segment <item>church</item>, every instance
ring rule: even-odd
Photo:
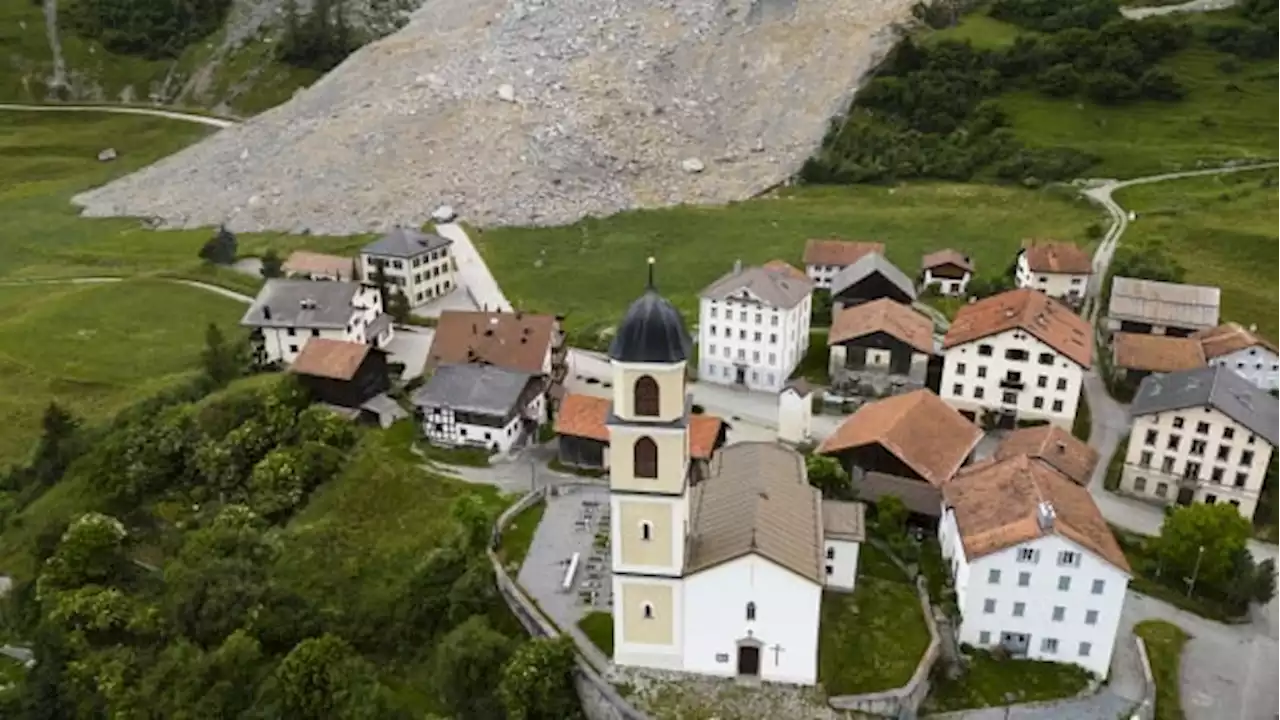
[[[692,344],[680,313],[654,289],[651,258],[647,291],[629,307],[610,346],[613,394],[607,422],[612,457],[610,479],[614,662],[621,665],[804,685],[816,684],[821,601],[824,589],[852,591],[857,573],[858,550],[864,538],[864,507],[859,503],[827,501],[807,481],[804,457],[789,447],[773,442],[740,443],[723,448],[711,461],[708,478],[695,484],[691,468],[689,429],[692,405],[686,384],[686,368]]]

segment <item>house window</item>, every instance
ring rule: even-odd
[[[835,547],[830,547],[826,549],[826,559],[831,560],[835,558]]]
[[[1015,392],[1006,391],[1002,393],[1002,402],[1006,404],[1016,404],[1017,400],[1017,396]]]
[[[1241,453],[1240,461],[1240,465],[1246,467],[1251,466],[1254,455],[1254,451],[1246,450]]]
[[[292,337],[294,337],[296,333],[295,329],[291,327],[287,329],[287,336]]]
[[[1173,450],[1177,450],[1180,443],[1180,435],[1170,435],[1166,445],[1166,449]]]
[[[1211,473],[1211,481],[1215,483],[1221,483],[1223,479],[1225,472],[1223,468],[1217,467],[1213,467]]]
[[[1056,389],[1059,391],[1065,391],[1067,388],[1067,380],[1064,378],[1058,378],[1056,384]]]
[[[756,313],[755,316],[755,324],[761,324],[763,321],[763,317],[761,313]]]
[[[1017,562],[1032,563],[1037,562],[1037,550],[1030,548],[1019,548],[1017,556]]]
[[[1063,575],[1058,578],[1058,591],[1069,591],[1071,582],[1070,576]]]
[[[1013,605],[1012,615],[1015,617],[1023,617],[1025,612],[1025,602],[1015,602]]]
[[[1089,657],[1091,650],[1091,643],[1087,642],[1080,642],[1078,654],[1082,657]]]
[[[985,394],[984,388],[980,387],[974,387],[974,399],[983,399]]]
[[[1037,388],[1047,388],[1048,377],[1043,375],[1039,375],[1037,379]]]
[[[986,366],[979,366],[977,369],[977,378],[986,378],[987,374],[987,370]]]
[[[956,367],[956,375],[961,376],[965,374],[966,367],[966,363],[958,363]]]
[[[1030,573],[1025,571],[1019,572],[1018,581],[1018,587],[1028,587],[1030,580]]]
[[[659,415],[660,401],[660,393],[658,384],[652,376],[644,375],[635,381],[633,393],[634,411],[637,416],[652,417]]]
[[[1175,459],[1167,456],[1162,458],[1162,462],[1161,471],[1167,473],[1171,473],[1173,470]]]
[[[1055,638],[1043,638],[1041,645],[1041,651],[1047,653],[1052,654],[1057,652],[1058,646],[1058,640]]]
[[[298,351],[298,346],[296,345],[289,345],[289,352],[292,353],[297,353]]]
[[[776,327],[779,323],[779,317],[776,315],[772,315],[770,319],[771,319],[771,325]]]
[[[1094,610],[1087,610],[1085,617],[1085,624],[1090,625],[1096,625],[1098,617],[1098,611]]]
[[[1230,447],[1226,445],[1220,445],[1217,449],[1216,456],[1217,460],[1223,461],[1227,461],[1229,458]]]
[[[777,344],[778,338],[776,333],[771,333],[769,337],[769,340],[770,344]]]
[[[710,307],[709,316],[710,318],[715,319],[717,316],[717,309],[714,305]],[[711,331],[714,332],[714,329]]]
[[[642,521],[640,525],[641,533],[641,539],[644,541],[650,541],[652,538],[652,526],[650,522],[646,521]]]
[[[984,600],[984,606],[983,610],[985,614],[994,614],[996,607],[996,600],[989,598]]]
[[[990,633],[987,631],[980,631],[979,636],[979,645],[986,645],[990,644]]]
[[[1168,487],[1168,483],[1161,482],[1157,484],[1156,491],[1156,496],[1162,498],[1167,497]]]
[[[654,619],[654,609],[652,604],[646,602],[642,604],[642,614],[644,619]]]
[[[1222,435],[1222,439],[1227,440],[1232,439],[1234,435],[1234,428],[1227,427],[1223,429]]]
[[[710,344],[709,347],[709,355],[714,355],[716,351],[716,347],[714,344]]]
[[[755,332],[753,336],[753,341],[759,343],[762,339],[762,333],[760,332]]]
[[[756,606],[754,602],[748,602],[746,606],[746,619],[749,621],[754,621],[756,618]]]
[[[1065,616],[1065,606],[1054,606],[1052,613],[1052,621],[1056,622],[1060,622],[1064,620]]]
[[[1052,366],[1054,362],[1054,355],[1051,353],[1040,353],[1038,356],[1038,363],[1041,365]]]
[[[1052,404],[1052,412],[1062,412],[1063,410],[1064,404],[1062,400],[1054,400]]]
[[[1217,496],[1213,494],[1206,494],[1204,500],[1205,504],[1211,505],[1216,504]]]
[[[963,397],[963,385],[958,383],[953,385],[953,395],[957,397]]]
[[[1144,492],[1146,485],[1147,481],[1145,477],[1137,477],[1134,481],[1134,488],[1136,492]]]
[[[1044,397],[1035,397],[1033,401],[1033,409],[1043,409],[1044,403]]]
[[[1000,581],[1001,571],[993,568],[989,570],[988,577],[988,584],[998,585]]]
[[[1237,472],[1235,476],[1235,480],[1234,485],[1237,487],[1244,487],[1246,483],[1247,479],[1247,473],[1241,472]]]
[[[1140,456],[1139,465],[1142,467],[1150,467],[1151,462],[1153,456],[1151,451],[1142,451]]]
[[[1158,438],[1158,433],[1155,429],[1150,429],[1146,431],[1145,440],[1145,444],[1150,446],[1154,446]]]
[[[655,441],[648,437],[642,437],[636,441],[633,450],[633,462],[635,476],[639,478],[656,479],[658,471],[658,451]]]
[[[312,329],[311,332],[311,336],[314,337],[319,337],[320,335],[320,330],[318,329]]]
[[[826,565],[825,568],[825,574],[830,577],[833,573],[833,566],[831,565]]]
[[[1026,350],[1022,349],[1012,348],[1006,350],[1005,355],[1006,360],[1015,361],[1023,361],[1027,360],[1029,356]]]
[[[1079,562],[1080,557],[1079,553],[1072,551],[1061,551],[1058,555],[1058,560],[1057,564],[1060,566],[1077,566]]]
[[[1209,424],[1205,422],[1198,422],[1197,425],[1196,432],[1199,434],[1207,434],[1209,431]]]
[[[1190,453],[1192,455],[1199,456],[1203,456],[1206,448],[1206,442],[1203,440],[1193,439],[1191,444]]]
[[[1173,428],[1178,429],[1183,429],[1185,422],[1184,418],[1176,415],[1173,419],[1172,424]]]
[[[993,347],[989,344],[980,344],[978,347],[978,354],[981,356],[992,356],[993,352]]]

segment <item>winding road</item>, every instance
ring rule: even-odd
[[[96,112],[112,114],[130,114],[163,118],[189,122],[222,129],[237,124],[237,120],[173,110],[139,107],[112,105],[35,104],[22,104],[0,103],[0,111],[45,112]]]

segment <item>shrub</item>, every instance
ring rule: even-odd
[[[285,6],[285,28],[278,47],[279,59],[294,66],[325,72],[335,67],[362,44],[346,17],[345,0],[316,0],[310,11],[304,15],[300,15],[296,2],[289,0]]]
[[[1185,90],[1170,71],[1161,68],[1151,68],[1144,72],[1139,81],[1140,92],[1144,97],[1155,100],[1168,101],[1176,101],[1182,99],[1185,95]]]
[[[1121,73],[1113,71],[1102,71],[1092,73],[1085,78],[1085,90],[1090,99],[1100,104],[1107,105],[1121,104],[1138,96],[1140,92],[1138,84]]]
[[[66,10],[72,25],[79,36],[99,40],[109,51],[155,59],[177,57],[191,43],[216,31],[225,19],[232,0],[194,0],[190,2],[167,2],[163,0],[73,0]]]

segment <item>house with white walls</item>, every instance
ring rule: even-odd
[[[451,292],[457,283],[450,240],[438,235],[405,228],[395,228],[382,237],[366,246],[360,252],[361,271],[366,281],[371,282],[377,277],[379,266],[384,272],[388,282],[406,296],[411,307],[417,307]]]
[[[974,266],[970,257],[956,250],[944,249],[923,255],[921,266],[921,288],[935,288],[938,293],[945,296],[964,295],[974,272]]]
[[[424,437],[434,445],[481,448],[492,454],[505,454],[535,435],[541,424],[546,421],[545,380],[543,376],[482,364],[456,364],[437,367],[427,382],[416,390],[411,397]]]
[[[937,535],[952,576],[961,618],[958,641],[982,648],[1003,647],[1012,657],[1076,664],[1102,678],[1107,678],[1131,571],[1124,555],[1088,491],[1044,463],[1023,455],[1000,460],[987,460],[964,469],[943,488],[943,512]]]
[[[1256,334],[1256,326],[1252,325],[1247,329],[1237,323],[1227,323],[1216,327],[1198,332],[1190,336],[1200,343],[1205,359],[1209,365],[1227,367],[1264,390],[1273,391],[1280,388],[1280,355],[1276,345]]]
[[[856,586],[860,545],[865,541],[865,505],[859,502],[846,502],[831,500],[822,500],[822,520],[824,547],[824,570],[827,587],[852,593]]]
[[[1015,261],[1015,287],[1034,289],[1075,307],[1084,301],[1092,271],[1092,259],[1087,250],[1069,242],[1028,241],[1020,251]]]
[[[1217,366],[1144,378],[1131,405],[1132,424],[1121,477],[1120,490],[1136,497],[1166,504],[1227,503],[1237,508],[1243,517],[1253,519],[1266,473],[1277,444],[1280,419],[1277,399],[1225,366]]]
[[[309,339],[321,337],[335,340],[368,344],[384,349],[394,335],[392,319],[383,311],[379,292],[373,287],[354,282],[343,282],[277,278],[268,280],[242,318],[240,324],[251,329],[250,343],[255,354],[265,362],[293,363]]]
[[[813,284],[802,272],[780,261],[774,261],[760,267],[744,267],[736,261],[733,269],[704,289],[700,295],[698,347],[699,351],[698,376],[701,381],[777,393],[782,387],[808,350]]]
[[[1065,306],[1036,289],[1017,289],[983,299],[960,308],[943,341],[944,362],[939,396],[968,417],[1006,428],[1014,428],[1018,420],[1044,420],[1068,429],[1073,425],[1085,374],[1093,360],[1093,332],[1090,324]]]
[[[802,257],[807,276],[813,281],[816,289],[830,290],[832,279],[845,268],[855,263],[866,254],[885,254],[885,244],[878,242],[857,242],[830,238],[828,239],[810,239],[806,242]]]
[[[809,442],[812,438],[812,424],[814,388],[801,377],[787,382],[779,394],[778,440],[795,445]]]

